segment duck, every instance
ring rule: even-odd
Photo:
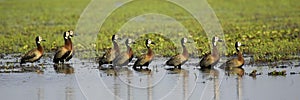
[[[31,50],[26,53],[21,57],[21,61],[20,64],[24,64],[24,63],[28,62],[32,63],[37,61],[43,56],[44,50],[42,46],[41,47],[41,42],[44,41],[41,36],[37,36],[35,39],[36,45],[38,47]]]
[[[217,64],[219,62],[220,58],[219,52],[217,48],[217,42],[222,42],[224,41],[218,38],[219,37],[214,36],[212,39],[212,44],[213,48],[212,52],[205,54],[204,56],[199,63],[199,65],[201,68],[202,69],[207,68],[211,68]]]
[[[150,64],[154,57],[154,53],[151,48],[150,45],[151,44],[156,44],[149,39],[146,39],[145,44],[148,50],[146,54],[144,54],[138,57],[137,61],[134,63],[133,67],[134,69],[139,66],[140,66],[141,69],[143,66],[147,66],[147,68],[149,64]]]
[[[182,65],[186,62],[187,62],[189,58],[189,54],[187,49],[185,45],[187,42],[187,38],[182,38],[181,41],[181,45],[183,49],[182,53],[180,54],[178,54],[170,58],[166,63],[166,65],[170,66],[174,66],[176,69],[176,67],[180,69],[181,69],[181,65]]]
[[[68,61],[72,58],[74,54],[73,45],[71,38],[74,36],[75,36],[73,31],[69,30],[71,31],[67,31],[69,32],[68,42],[69,41],[71,46],[69,47],[71,47],[70,50],[71,51],[69,55],[66,57],[66,61]]]
[[[241,46],[245,46],[246,45],[239,43],[241,42],[236,42],[235,45],[236,50],[237,54],[237,58],[234,58],[229,60],[225,63],[220,66],[220,68],[232,69],[233,68],[241,68],[244,64],[244,58],[242,52],[241,52],[239,47]]]
[[[127,50],[121,53],[114,59],[113,64],[115,66],[124,66],[128,65],[128,63],[132,61],[134,54],[133,56],[133,51],[131,47],[130,46],[131,43],[133,43],[134,45],[135,41],[134,43],[132,39],[126,39],[125,43]]]
[[[116,34],[112,36],[111,40],[113,44],[113,48],[111,48],[103,54],[104,55],[100,58],[99,62],[99,66],[103,65],[104,64],[112,64],[112,61],[120,54],[120,50],[117,42],[116,42],[118,38],[118,34],[117,36]]]
[[[67,57],[69,57],[70,60],[70,57],[68,56],[72,55],[72,42],[70,38],[70,33],[71,32],[67,31],[63,33],[65,34],[63,35],[65,44],[63,45],[65,46],[63,46],[57,50],[54,56],[53,61],[55,64],[59,63],[59,62],[63,63],[67,61]]]

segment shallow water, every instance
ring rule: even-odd
[[[163,99],[167,100],[182,99],[197,99],[210,100],[208,99],[220,100],[295,100],[300,98],[298,94],[300,83],[300,64],[299,60],[281,61],[281,62],[265,64],[248,64],[249,60],[243,67],[243,69],[238,69],[228,72],[218,68],[210,70],[200,70],[194,67],[200,59],[192,58],[180,69],[174,69],[169,66],[163,66],[167,58],[155,58],[148,68],[138,69],[132,69],[131,66],[127,67],[119,67],[111,68],[107,66],[99,68],[97,63],[93,60],[89,59],[81,60],[74,58],[69,63],[62,65],[54,66],[49,57],[44,57],[39,62],[32,64],[28,64],[22,67],[19,66],[17,58],[20,56],[16,55],[7,55],[1,58],[0,81],[0,96],[2,100],[66,100],[99,99],[112,100],[119,99],[152,100]],[[274,70],[279,71],[286,70],[286,75],[267,75]],[[249,75],[253,70],[257,70],[257,77],[249,76]],[[218,66],[226,60],[221,60]]]

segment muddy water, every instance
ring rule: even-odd
[[[191,59],[180,69],[176,69],[163,65],[167,58],[157,58],[152,62],[148,68],[138,69],[132,69],[131,66],[127,67],[118,67],[112,68],[108,66],[98,67],[97,63],[93,60],[80,60],[74,57],[70,63],[56,66],[51,62],[51,58],[45,57],[38,62],[33,64],[28,64],[20,67],[17,58],[20,56],[16,55],[8,55],[1,58],[0,81],[0,96],[1,100],[80,100],[84,99],[113,100],[119,99],[130,100],[152,100],[163,99],[168,100],[181,99],[226,100],[295,100],[300,98],[299,92],[300,82],[300,64],[299,60],[283,61],[275,63],[265,64],[248,64],[244,65],[243,69],[234,69],[228,72],[218,68],[207,70],[200,70],[194,67],[200,59]],[[268,75],[268,73],[274,71],[286,71],[286,75]],[[248,75],[254,70],[257,70],[256,77]],[[222,60],[220,64],[226,61]]]

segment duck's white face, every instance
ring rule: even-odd
[[[133,42],[133,40],[131,39],[127,39],[128,43],[129,44]]]
[[[150,39],[147,39],[146,42],[146,46],[149,47],[152,42]]]
[[[217,40],[218,42],[219,38],[215,36],[214,38],[213,36],[213,41],[212,41],[214,46],[218,45],[217,44]]]
[[[73,31],[69,31],[69,33],[70,39],[74,34],[74,32]]]
[[[114,35],[112,40],[115,41],[118,39],[118,35]]]
[[[149,38],[147,41],[147,44],[151,44],[152,42]]]
[[[135,42],[133,40],[128,38],[125,42],[125,45],[128,46],[133,43]]]
[[[37,36],[39,37],[36,37],[36,42],[40,44],[42,40],[43,41],[46,41],[44,40],[43,40],[41,36]]]
[[[182,42],[185,43],[187,43],[187,38],[182,38]]]
[[[214,39],[216,41],[220,40],[219,39],[219,38],[215,36]]]
[[[235,42],[237,43],[235,44],[236,50],[238,50],[239,52],[240,48],[239,47],[243,45],[239,42]]]
[[[38,36],[38,40],[37,43],[40,43],[42,41],[42,37],[40,36]]]
[[[68,38],[70,34],[69,32],[65,32],[65,37],[63,38],[67,39],[68,39]]]
[[[240,47],[242,44],[239,42],[237,42],[237,46]]]

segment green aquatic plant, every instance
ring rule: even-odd
[[[273,61],[291,59],[299,59],[300,43],[300,26],[299,8],[295,0],[286,1],[284,0],[274,2],[270,1],[253,0],[249,1],[233,0],[229,0],[225,2],[221,2],[213,0],[208,0],[208,3],[211,5],[217,16],[223,29],[225,38],[225,44],[227,48],[227,52],[221,52],[227,56],[231,56],[235,54],[234,43],[240,41],[248,46],[241,49],[244,53],[252,55],[255,61]],[[0,46],[1,48],[0,53],[23,53],[35,47],[33,39],[38,35],[48,40],[43,45],[46,52],[54,52],[55,49],[63,45],[62,35],[64,31],[70,30],[74,30],[80,15],[90,1],[78,0],[66,0],[62,2],[58,0],[45,1],[37,0],[30,0],[22,1],[6,0],[1,2],[0,16],[2,20],[0,22]],[[95,50],[97,55],[101,55],[102,52],[111,46],[110,38],[112,34],[118,33],[120,29],[126,22],[132,18],[149,11],[170,16],[187,28],[188,33],[182,33],[187,35],[195,44],[195,48],[188,48],[195,57],[201,57],[210,51],[210,43],[201,25],[184,9],[167,1],[155,0],[138,0],[125,6],[125,5],[117,9],[108,16],[101,28],[99,26],[98,40],[93,44],[89,44],[86,46],[80,43],[76,43],[80,37],[74,37],[74,47],[79,51],[86,49],[86,47],[90,47],[89,50]],[[171,41],[166,38],[148,35],[140,39],[150,38],[159,43],[153,49],[157,55],[166,56],[170,56],[180,52],[180,49],[174,45]],[[145,50],[141,40],[137,39],[137,44],[133,45],[133,51],[139,54]],[[89,57],[93,58],[92,54],[84,54],[84,58]],[[135,33],[123,34],[129,37],[133,37]],[[138,31],[144,34],[149,33],[143,33],[145,29],[139,29]],[[148,6],[139,6],[146,4]],[[178,35],[180,38],[184,36]]]
[[[286,76],[287,74],[286,75],[286,70],[278,71],[274,70],[274,71],[268,73],[269,76]]]

